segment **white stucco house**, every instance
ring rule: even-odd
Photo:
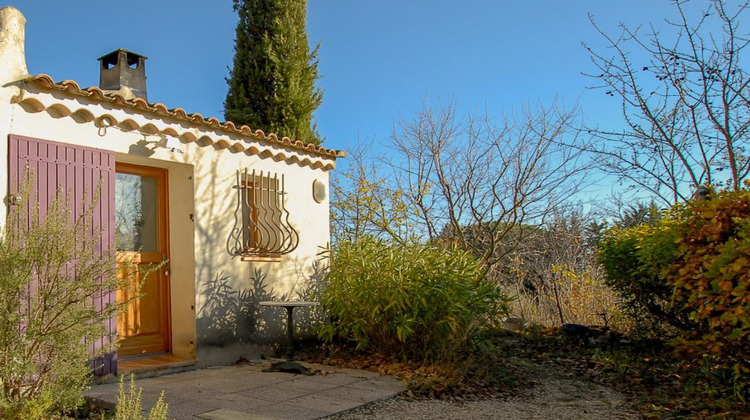
[[[26,170],[35,178],[34,194],[42,207],[60,188],[79,200],[83,191],[102,186],[97,220],[106,228],[107,243],[120,255],[142,264],[167,260],[167,265],[148,279],[141,302],[108,323],[109,335],[93,345],[120,339],[118,351],[105,357],[97,374],[137,370],[139,366],[169,366],[222,364],[259,356],[283,329],[283,314],[270,307],[261,312],[257,304],[259,300],[292,299],[305,292],[315,277],[319,251],[330,242],[328,194],[329,173],[345,153],[264,133],[260,127],[239,126],[148,100],[146,96],[146,57],[120,49],[99,58],[100,86],[84,88],[72,80],[56,81],[44,73],[29,74],[25,61],[24,16],[12,6],[0,9],[0,197],[5,197],[5,205],[0,207],[0,221],[5,221],[9,206],[13,206]],[[118,299],[114,291],[103,299]]]

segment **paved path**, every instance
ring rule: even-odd
[[[349,410],[371,402],[394,397],[405,389],[398,379],[369,372],[318,365],[307,365],[318,372],[312,376],[283,373],[268,373],[260,371],[270,364],[265,361],[256,361],[248,364],[202,369],[152,378],[136,379],[136,386],[143,388],[143,407],[149,410],[161,391],[165,391],[165,400],[169,405],[169,417],[179,419],[206,419],[225,420],[316,419]],[[116,402],[119,382],[94,386],[86,396],[110,403]]]

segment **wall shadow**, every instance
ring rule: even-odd
[[[313,273],[305,278],[303,284],[297,284],[292,292],[280,294],[267,282],[268,274],[259,268],[255,268],[249,280],[249,288],[234,288],[231,276],[223,273],[217,273],[212,280],[205,282],[199,293],[204,296],[204,303],[200,309],[197,321],[198,343],[203,346],[224,347],[240,344],[250,344],[270,346],[278,352],[284,351],[286,342],[286,312],[285,308],[261,306],[260,302],[269,301],[302,300],[319,301],[328,267],[323,261],[315,261],[312,265]],[[308,339],[315,336],[317,325],[327,319],[320,307],[297,308],[294,313],[295,339]]]

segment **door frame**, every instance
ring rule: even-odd
[[[120,162],[115,162],[115,179],[117,173],[154,177],[157,179],[157,240],[158,244],[157,248],[161,248],[167,260],[166,266],[160,269],[169,273],[170,246],[169,241],[169,204],[168,173],[167,169],[156,167]],[[165,332],[165,349],[167,353],[172,353],[173,343],[172,344],[171,283],[171,279],[169,274],[163,274],[164,281],[163,290],[163,321],[162,326]],[[141,355],[133,355],[128,357],[136,357]],[[153,353],[143,354],[145,356]]]

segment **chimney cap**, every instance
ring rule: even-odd
[[[104,90],[125,91],[131,92],[135,97],[139,97],[147,100],[146,76],[145,71],[145,62],[148,57],[120,48],[98,58],[100,65],[100,82],[99,87]]]
[[[122,48],[117,49],[112,51],[96,59],[99,61],[107,63],[105,64],[115,65],[117,62],[117,58],[120,52],[125,52],[128,57],[128,64],[131,65],[136,64],[138,58],[148,59],[148,57],[144,55],[127,50]]]

